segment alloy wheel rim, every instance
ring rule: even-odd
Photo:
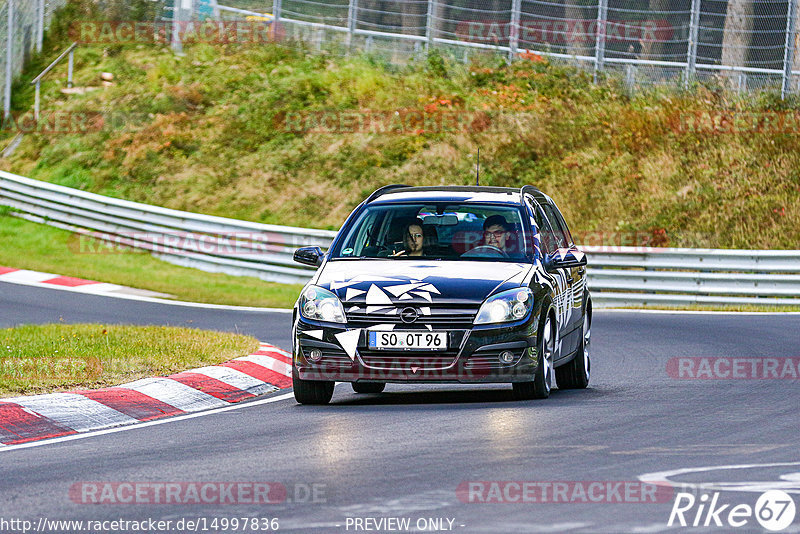
[[[584,326],[583,330],[584,334],[583,344],[584,362],[584,371],[586,379],[588,380],[590,375],[590,368],[591,364],[590,357],[591,335],[591,325],[588,314],[585,314],[584,321]]]
[[[547,318],[544,329],[543,350],[543,362],[545,366],[544,371],[545,374],[544,379],[545,387],[547,392],[551,391],[553,384],[554,371],[553,364],[554,340],[552,333],[551,319]]]

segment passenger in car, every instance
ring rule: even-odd
[[[432,245],[430,242],[431,238],[430,235],[426,235],[423,230],[423,223],[421,219],[417,218],[406,225],[402,234],[403,238],[404,249],[392,254],[391,257],[412,256],[423,256],[428,246]]]
[[[494,247],[504,252],[508,252],[513,228],[502,215],[493,215],[484,220],[484,241],[482,245]]]

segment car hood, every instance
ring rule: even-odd
[[[444,303],[479,303],[496,290],[519,287],[525,280],[533,265],[523,263],[468,261],[362,260],[358,261],[329,261],[320,272],[316,284],[332,291],[343,301],[359,301],[371,306],[411,304],[415,302]]]

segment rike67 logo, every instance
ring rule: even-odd
[[[669,518],[668,527],[677,524],[681,526],[739,528],[747,525],[754,526],[753,519],[764,529],[775,532],[784,530],[794,521],[796,513],[795,502],[789,494],[780,490],[769,490],[759,496],[754,506],[744,503],[720,503],[720,492],[703,494],[698,497],[690,493],[677,493]]]

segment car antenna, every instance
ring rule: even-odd
[[[476,186],[480,186],[479,182],[480,162],[480,149],[478,146],[477,152],[477,156],[476,175]]]

